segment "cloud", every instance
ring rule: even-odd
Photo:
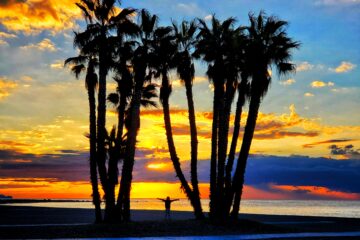
[[[337,145],[334,144],[334,145],[329,146],[330,151],[332,155],[341,155],[343,158],[348,159],[360,159],[360,149],[355,150],[353,145],[352,144],[341,147]]]
[[[205,15],[204,20],[208,21],[212,20],[213,16],[213,15],[210,14],[206,16]]]
[[[330,199],[354,200],[359,200],[360,198],[360,193],[352,193],[339,191],[335,191],[325,187],[317,186],[302,186],[282,185],[271,185],[271,189],[279,190],[283,192],[288,192],[295,193],[295,195],[301,195],[303,199],[306,195],[309,198]]]
[[[315,66],[309,63],[310,62],[304,61],[306,62],[302,62],[296,65],[296,70],[297,72],[306,71],[312,70],[314,67]]]
[[[70,154],[66,153],[52,154],[42,154],[38,155],[20,152],[12,150],[0,150],[0,170],[1,168],[0,178],[7,178],[16,176],[18,178],[50,178],[59,181],[87,181],[89,176],[88,165],[88,153],[84,152],[73,152]]]
[[[10,95],[11,92],[16,88],[17,88],[18,84],[14,81],[10,80],[5,77],[1,77],[0,75],[0,100],[2,100]]]
[[[74,0],[65,0],[61,1],[53,0],[30,0],[24,1],[18,0],[12,0],[8,1],[1,1],[0,8],[0,21],[3,26],[10,31],[21,32],[25,34],[37,34],[44,30],[49,30],[52,34],[67,29],[71,29],[75,27],[75,20],[81,17],[80,11],[76,5]]]
[[[303,95],[306,97],[311,97],[316,96],[312,93],[308,92]]]
[[[351,71],[355,68],[356,68],[356,65],[350,62],[343,61],[338,67],[334,68],[330,68],[331,71],[335,71],[337,73],[345,73]]]
[[[56,60],[56,61],[51,64],[50,63],[50,68],[55,69],[64,69],[64,61],[62,60]]]
[[[311,186],[324,187],[335,191],[339,191],[351,193],[360,193],[360,183],[353,181],[360,178],[360,161],[353,159],[338,160],[325,158],[313,158],[305,156],[290,156],[286,157],[274,156],[270,156],[252,155],[249,159],[246,173],[245,182],[248,185],[265,189],[269,188],[269,184],[278,185],[305,186]]]
[[[326,82],[328,83],[319,80],[315,80],[317,81],[314,81],[310,84],[312,88],[322,88],[328,86],[330,87],[336,85],[332,82]]]
[[[315,5],[322,5],[329,6],[346,5],[355,5],[360,4],[360,0],[317,0],[316,2],[315,0]]]
[[[35,44],[31,44],[23,46],[20,48],[24,50],[35,49],[42,51],[56,52],[58,50],[55,45],[50,39],[46,38],[41,41]]]
[[[308,144],[304,144],[303,147],[306,148],[311,148],[315,146],[320,145],[334,143],[341,143],[353,141],[353,139],[332,139],[328,140],[322,141],[310,143]]]
[[[193,81],[193,85],[202,84],[200,83],[208,82],[208,78],[207,78],[203,76],[195,76]],[[173,89],[184,88],[184,85],[180,79],[176,79],[172,81],[172,85]]]
[[[278,139],[288,137],[315,137],[319,135],[319,132],[315,131],[301,132],[283,131],[275,130],[273,131],[268,131],[270,132],[260,134],[256,133],[254,135],[254,139],[264,140],[265,139]]]
[[[10,44],[8,42],[2,39],[0,39],[0,46],[7,46]]]
[[[12,38],[16,38],[18,37],[14,34],[4,32],[0,32],[0,40],[1,38],[6,39]]]
[[[290,78],[292,79],[288,79],[284,81],[280,81],[280,84],[283,85],[287,86],[290,85],[294,84],[296,81],[297,80]]]

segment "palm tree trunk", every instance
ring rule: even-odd
[[[236,149],[238,137],[239,137],[240,129],[241,118],[242,112],[242,108],[245,102],[245,89],[246,79],[242,79],[242,81],[238,89],[238,98],[236,108],[234,123],[234,127],[232,139],[226,167],[225,183],[226,193],[226,202],[227,200],[226,208],[227,206],[226,212],[229,213],[233,201],[233,197],[231,193],[231,174],[232,172]]]
[[[95,219],[96,223],[100,223],[102,220],[101,208],[100,204],[101,204],[100,196],[98,188],[97,167],[96,160],[96,111],[95,94],[94,89],[92,86],[88,86],[89,109],[90,114],[89,115],[89,120],[90,122],[89,127],[90,135],[89,139],[90,143],[90,177],[92,188],[92,195],[93,203],[95,207]]]
[[[261,100],[260,94],[252,96],[250,101],[249,112],[246,125],[242,144],[238,160],[237,165],[232,184],[233,188],[233,194],[235,194],[233,209],[231,214],[232,218],[237,218],[239,211],[240,207],[240,203],[242,195],[244,181],[246,166],[253,137],[256,125],[257,118]]]
[[[120,154],[122,143],[122,139],[124,124],[125,114],[126,102],[126,98],[124,94],[122,94],[121,97],[119,106],[118,111],[118,129],[116,139],[116,151]],[[123,195],[121,189],[120,191],[121,185],[120,183],[119,189],[116,206],[115,217],[115,221],[121,222],[122,210]],[[122,172],[128,171],[127,170],[123,168]],[[123,166],[124,168],[124,164],[125,160],[124,158]]]
[[[228,142],[229,122],[232,102],[235,91],[232,81],[227,80],[226,92],[222,89],[221,89],[223,97],[220,100],[220,105],[219,109],[220,113],[219,120],[219,130],[218,153],[218,184],[217,188],[218,196],[218,204],[219,206],[218,211],[218,215],[219,219],[224,220],[227,216],[226,207],[225,190],[224,186],[225,180],[225,164]]]
[[[111,211],[113,204],[108,197],[108,190],[109,188],[107,179],[106,158],[105,140],[106,124],[106,79],[107,71],[105,63],[104,54],[100,52],[100,56],[99,58],[100,62],[99,69],[99,81],[98,104],[98,108],[97,131],[97,153],[98,167],[100,178],[101,183],[105,194],[105,204],[106,202],[105,210],[105,214],[104,219],[106,220]]]
[[[118,129],[116,139],[116,144],[118,148],[118,150],[121,146],[122,139],[123,133],[124,124],[125,114],[126,102],[126,98],[125,94],[121,94],[120,99],[120,103],[118,109]]]
[[[194,204],[197,206],[193,208],[195,209],[193,210],[198,211],[195,215],[201,217],[203,217],[202,206],[201,207],[200,194],[198,184],[197,167],[198,147],[197,130],[196,125],[196,121],[194,105],[193,97],[191,80],[186,80],[185,83],[186,92],[188,107],[189,116],[189,120],[191,136],[191,181],[193,192],[194,200]]]
[[[216,86],[214,91],[213,108],[213,116],[212,129],[211,148],[211,152],[210,173],[210,200],[209,205],[210,211],[209,216],[210,214],[210,218],[216,218],[216,207],[217,209],[216,198],[217,187],[216,185],[217,181],[216,177],[217,173],[217,146],[218,136],[219,106],[219,100],[218,102],[219,96],[218,89]]]
[[[136,142],[138,130],[140,122],[140,108],[142,93],[142,89],[145,77],[146,65],[141,66],[137,67],[137,72],[135,69],[135,89],[132,98],[130,106],[130,121],[131,123],[128,132],[126,146],[126,154],[123,165],[119,193],[117,201],[117,212],[121,214],[124,221],[128,222],[131,220],[130,211],[130,196],[132,180],[132,175],[135,158]]]
[[[203,217],[201,208],[201,204],[194,202],[194,196],[193,192],[188,183],[181,169],[180,161],[177,155],[175,146],[172,133],[172,129],[170,116],[169,103],[170,87],[168,83],[168,79],[166,73],[162,73],[163,81],[160,91],[161,101],[163,108],[164,121],[167,139],[169,152],[176,174],[180,181],[181,186],[194,209],[194,212],[196,219],[202,219]]]

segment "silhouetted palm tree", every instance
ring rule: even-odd
[[[101,207],[101,201],[99,192],[98,187],[97,170],[96,155],[96,107],[95,92],[98,82],[96,71],[96,67],[98,63],[96,58],[88,56],[83,56],[79,55],[81,56],[65,59],[65,65],[72,64],[71,70],[75,75],[78,79],[81,72],[86,71],[85,86],[87,90],[89,103],[89,126],[90,160],[89,158],[90,166],[90,177],[92,188],[92,193],[93,203],[95,206],[95,212],[96,222],[102,222]],[[84,64],[88,64],[86,68]]]
[[[223,138],[225,127],[221,125],[225,123],[225,114],[224,110],[225,106],[225,83],[228,87],[233,85],[232,79],[230,79],[224,73],[225,68],[229,66],[227,61],[228,55],[232,52],[234,32],[233,25],[235,21],[232,17],[222,22],[220,22],[214,15],[211,22],[211,28],[209,28],[204,20],[199,19],[200,27],[200,31],[198,35],[198,41],[196,45],[195,57],[201,57],[204,61],[208,62],[208,67],[207,74],[214,86],[213,112],[212,135],[210,174],[210,215],[213,219],[216,218],[221,217],[224,204],[224,176],[225,170],[226,148],[227,142],[219,141],[219,137]],[[229,83],[225,82],[229,80]]]
[[[132,95],[128,117],[130,121],[130,125],[128,130],[126,148],[126,156],[124,160],[118,200],[118,208],[123,210],[122,214],[125,221],[130,221],[130,194],[132,178],[132,173],[134,162],[137,134],[140,122],[140,108],[143,89],[144,85],[151,80],[151,75],[147,71],[150,58],[150,43],[153,37],[153,34],[156,28],[158,16],[152,15],[145,10],[142,10],[139,14],[140,21],[139,26],[140,31],[137,40],[137,46],[134,52],[132,60],[134,75],[134,90]]]
[[[248,116],[245,128],[242,144],[232,185],[235,193],[234,203],[232,213],[232,217],[236,218],[238,214],[242,193],[246,164],[255,128],[261,101],[267,92],[271,79],[268,69],[272,66],[276,68],[279,74],[286,74],[294,70],[294,65],[290,62],[291,58],[291,50],[299,47],[299,43],[293,41],[288,37],[285,29],[287,22],[280,20],[273,16],[268,17],[261,11],[258,16],[249,15],[251,25],[247,28],[249,41],[246,51],[246,59],[248,62],[248,73],[252,78],[250,91],[251,97]]]
[[[195,112],[192,87],[194,78],[195,72],[194,64],[192,60],[192,54],[194,50],[194,46],[196,41],[195,35],[197,30],[197,26],[195,21],[188,22],[184,20],[178,27],[177,24],[173,23],[173,27],[175,34],[175,39],[177,46],[177,51],[175,55],[175,63],[178,75],[179,75],[181,82],[185,85],[188,108],[190,130],[191,144],[191,181],[194,207],[196,218],[203,218],[202,209],[200,199],[200,194],[198,184],[197,170],[198,146],[197,132]]]
[[[233,199],[232,190],[232,173],[236,150],[238,138],[239,138],[241,118],[242,113],[242,109],[246,101],[249,94],[249,86],[248,79],[247,75],[244,70],[241,74],[241,81],[238,87],[238,96],[234,121],[234,126],[231,144],[228,156],[228,160],[226,166],[225,182],[226,194],[227,205],[226,212],[229,213],[232,203]]]
[[[109,191],[109,186],[107,176],[107,172],[105,163],[106,159],[105,139],[106,133],[106,77],[111,66],[113,46],[112,42],[117,39],[110,34],[112,33],[120,23],[127,22],[131,22],[129,17],[133,14],[134,10],[130,9],[122,9],[120,13],[116,14],[115,0],[81,0],[77,5],[82,11],[88,26],[84,32],[76,33],[74,43],[80,50],[82,54],[87,54],[92,53],[99,57],[99,81],[98,104],[97,133],[97,158],[100,178],[105,194],[106,205],[105,214],[105,220],[109,220],[115,204],[111,195],[107,198],[107,194]]]

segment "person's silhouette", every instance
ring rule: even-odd
[[[170,198],[168,195],[166,199],[156,198],[159,200],[163,201],[165,204],[165,219],[170,219],[170,213],[171,207],[171,203],[175,201],[177,201],[180,199],[170,199]]]

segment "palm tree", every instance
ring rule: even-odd
[[[203,218],[199,196],[195,197],[194,193],[187,181],[181,169],[180,159],[177,154],[172,132],[171,118],[170,113],[169,99],[172,89],[168,74],[170,70],[176,67],[175,60],[177,53],[177,46],[173,32],[173,27],[159,27],[154,33],[154,39],[152,43],[153,50],[151,66],[155,73],[155,77],[157,78],[161,77],[160,99],[163,109],[164,121],[166,134],[170,156],[177,176],[180,180],[181,186],[194,208],[194,212],[197,219]]]
[[[200,27],[200,31],[198,35],[198,41],[196,45],[196,49],[194,56],[198,58],[201,57],[204,61],[208,62],[208,67],[207,74],[214,86],[213,112],[211,156],[210,171],[210,215],[213,219],[220,217],[224,203],[224,190],[223,192],[226,151],[227,147],[224,145],[228,144],[220,140],[219,137],[223,137],[225,129],[223,125],[225,118],[224,113],[225,101],[225,86],[227,78],[224,74],[225,67],[227,67],[226,62],[228,55],[232,52],[234,31],[233,26],[235,20],[232,18],[227,19],[223,22],[221,22],[213,15],[211,26],[211,28],[209,28],[204,20],[199,19]],[[227,86],[231,86],[233,84],[230,80]]]
[[[274,66],[277,70],[279,75],[288,73],[295,70],[294,65],[290,62],[291,58],[291,51],[299,47],[299,43],[294,41],[288,37],[285,28],[288,23],[273,16],[268,17],[261,11],[257,17],[252,14],[249,15],[250,21],[250,25],[247,29],[248,33],[249,43],[246,50],[246,58],[249,67],[248,72],[252,78],[250,90],[251,98],[250,100],[249,111],[244,133],[243,140],[239,156],[235,173],[233,179],[233,192],[235,195],[232,213],[232,217],[237,218],[241,199],[247,160],[256,124],[259,109],[262,99],[266,94],[272,78],[268,72],[269,67]]]
[[[238,87],[238,97],[236,107],[234,123],[234,127],[228,158],[226,166],[225,180],[226,196],[227,203],[226,208],[226,212],[229,213],[232,203],[232,194],[231,181],[233,166],[235,158],[237,143],[240,131],[240,125],[241,121],[242,109],[247,99],[249,92],[249,86],[247,74],[243,71],[241,74],[241,81]]]
[[[85,85],[88,94],[89,106],[89,127],[90,159],[89,158],[90,166],[90,177],[92,188],[92,195],[93,203],[95,206],[95,212],[96,222],[98,223],[102,221],[101,208],[101,201],[99,192],[98,187],[97,170],[96,157],[96,109],[95,90],[97,86],[98,81],[97,76],[95,69],[98,63],[96,58],[88,56],[81,56],[65,59],[65,65],[74,64],[71,69],[75,75],[78,80],[81,72],[86,70]],[[87,63],[87,67],[85,67],[84,63]]]
[[[97,157],[100,179],[105,195],[106,204],[105,217],[105,221],[110,216],[115,205],[114,201],[112,201],[112,197],[107,197],[109,190],[108,180],[107,178],[105,141],[106,133],[106,78],[111,65],[112,58],[111,55],[113,48],[111,42],[116,37],[112,37],[112,32],[115,32],[118,23],[131,22],[130,17],[133,14],[134,10],[130,9],[124,9],[116,15],[115,0],[81,0],[80,2],[76,3],[83,13],[87,24],[87,28],[84,32],[76,33],[74,43],[80,50],[82,54],[87,54],[92,53],[99,57],[99,80],[98,103],[97,134]]]
[[[134,92],[133,90],[128,116],[130,123],[127,136],[126,151],[126,156],[124,160],[119,195],[117,203],[118,209],[122,210],[123,219],[126,221],[130,221],[130,194],[132,178],[132,173],[134,162],[137,134],[140,122],[140,108],[143,89],[144,85],[151,80],[151,75],[147,72],[150,54],[150,42],[152,39],[154,31],[156,27],[158,18],[156,15],[152,15],[145,10],[140,11],[140,21],[139,28],[140,30],[138,38],[137,46],[133,54],[132,63],[134,74]]]
[[[175,61],[177,72],[180,78],[181,82],[185,85],[188,108],[191,142],[191,182],[193,194],[193,198],[195,214],[199,218],[203,218],[202,207],[201,207],[199,187],[198,186],[197,168],[198,154],[198,145],[196,121],[192,87],[195,73],[194,65],[192,59],[192,55],[194,47],[196,41],[195,36],[197,30],[197,26],[195,21],[188,22],[184,20],[178,27],[177,24],[173,23],[173,27],[175,34],[175,39],[177,46],[177,51],[175,55]]]

